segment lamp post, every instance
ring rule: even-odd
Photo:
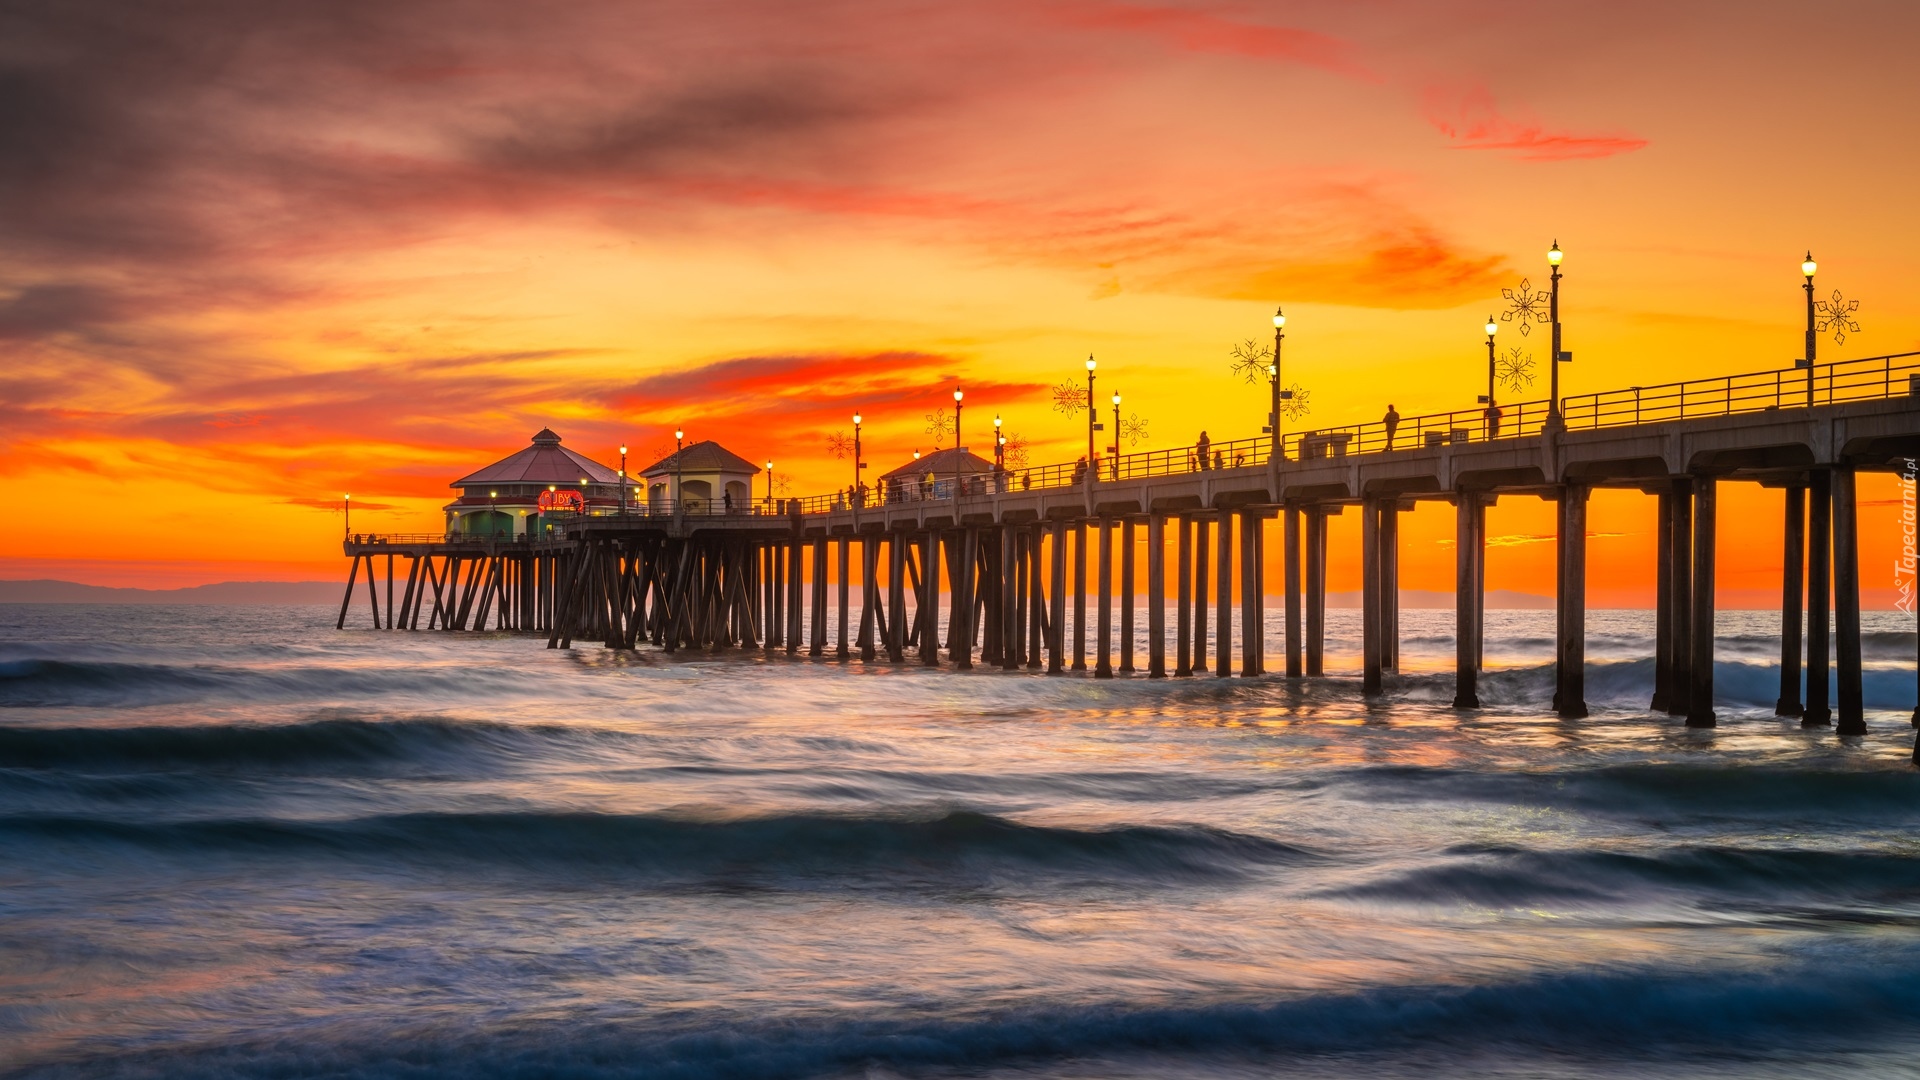
[[[1004,448],[1005,440],[1002,434],[1003,421],[1001,415],[997,414],[993,420],[995,440],[995,464],[997,468],[1004,468]]]
[[[1496,357],[1495,336],[1498,324],[1490,314],[1483,328],[1486,335],[1487,357],[1487,393],[1479,399],[1487,406],[1486,416],[1489,440],[1497,436],[1497,422],[1495,418],[1497,409],[1496,391]]]
[[[1088,383],[1087,402],[1089,417],[1087,466],[1085,475],[1090,486],[1095,478],[1095,464],[1097,457],[1095,450],[1095,433],[1104,427],[1097,422],[1097,408],[1092,404],[1095,400],[1094,393],[1096,360],[1090,355],[1085,363]]]
[[[773,464],[770,458],[765,461],[765,468],[767,475],[767,491],[766,502],[770,512],[773,504],[774,487]]]
[[[619,448],[621,459],[621,466],[619,474],[621,495],[620,504],[620,513],[623,518],[627,512],[627,482],[626,471],[628,448],[624,443]]]
[[[348,539],[351,535],[351,529],[350,524],[351,518],[350,503],[351,497],[349,492],[343,495],[343,511],[344,515],[343,528],[343,540]]]
[[[956,442],[954,498],[958,498],[961,492],[962,478],[962,469],[964,465],[964,454],[962,450],[961,421],[964,394],[962,390],[954,389],[953,394],[955,405],[955,432]]]
[[[491,535],[494,528],[494,517],[497,512],[497,490],[490,490],[489,495],[489,516],[487,524],[489,536]]]
[[[1559,286],[1562,275],[1559,268],[1563,258],[1563,254],[1555,239],[1547,254],[1548,261],[1551,269],[1550,314],[1551,329],[1550,398],[1546,427],[1555,431],[1564,430],[1564,419],[1560,414],[1559,364],[1571,361],[1571,355],[1562,350],[1562,330],[1559,314]]]
[[[1275,330],[1275,342],[1272,363],[1269,368],[1272,396],[1269,429],[1271,434],[1270,459],[1281,460],[1284,456],[1280,414],[1282,397],[1286,396],[1281,389],[1280,368],[1286,318],[1281,307],[1276,307],[1276,312],[1272,319]]]
[[[1121,429],[1120,408],[1122,397],[1120,393],[1116,391],[1111,396],[1111,401],[1115,423],[1115,442],[1112,448],[1112,452],[1110,469],[1112,478],[1116,481],[1120,479],[1120,433]]]
[[[1809,250],[1801,266],[1805,280],[1804,287],[1806,298],[1806,321],[1804,357],[1797,365],[1805,368],[1807,373],[1807,404],[1810,409],[1814,405],[1815,383],[1814,366],[1817,354],[1816,341],[1816,312],[1814,296],[1814,276],[1817,270],[1817,264]]]
[[[852,415],[854,438],[853,452],[855,475],[855,484],[851,493],[850,503],[863,501],[862,485],[864,464],[862,460],[861,437],[862,414],[857,412]]]
[[[672,500],[673,512],[678,517],[682,512],[681,494],[683,466],[680,454],[683,447],[684,431],[677,426],[675,431],[676,451],[674,458],[674,487]]]

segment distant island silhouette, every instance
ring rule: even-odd
[[[339,587],[336,583],[315,581],[283,582],[268,581],[215,583],[184,588],[156,589],[99,586],[52,579],[0,580],[0,604],[247,605],[317,605],[338,604]]]

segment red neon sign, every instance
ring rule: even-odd
[[[541,512],[554,511],[565,511],[584,512],[586,499],[581,492],[570,489],[561,489],[541,492],[536,502]]]

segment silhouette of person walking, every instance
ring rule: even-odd
[[[731,492],[723,492],[723,508],[725,513],[730,514],[733,507],[733,502]]]
[[[1386,449],[1390,451],[1394,449],[1395,435],[1400,421],[1400,417],[1391,402],[1383,418],[1386,436]]]
[[[1208,459],[1211,442],[1206,431],[1202,430],[1198,437],[1195,447],[1200,469],[1204,470],[1209,467]]]

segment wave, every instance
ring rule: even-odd
[[[0,817],[0,846],[131,846],[153,851],[199,856],[212,852],[259,857],[338,857],[381,864],[475,865],[584,875],[617,874],[659,885],[728,882],[771,885],[796,879],[866,877],[944,882],[989,880],[1004,872],[1071,880],[1166,882],[1233,879],[1267,868],[1318,859],[1316,853],[1274,840],[1202,826],[1127,826],[1092,830],[1027,824],[977,812],[952,811],[936,817],[800,814],[721,820],[642,814],[532,812],[395,814],[331,821],[252,819],[136,821],[65,815],[28,814]]]
[[[1356,788],[1361,798],[1380,801],[1485,801],[1516,805],[1561,807],[1600,815],[1704,821],[1734,817],[1781,821],[1806,819],[1831,824],[1836,818],[1872,820],[1883,826],[1920,819],[1920,773],[1908,768],[1838,770],[1681,764],[1631,764],[1576,770],[1493,772],[1402,766],[1380,766],[1342,771],[1326,781],[1334,787]]]
[[[1622,661],[1589,661],[1585,666],[1585,692],[1588,705],[1645,712],[1651,700],[1656,663],[1650,658]],[[1717,707],[1772,710],[1779,698],[1780,672],[1778,664],[1717,659],[1714,665],[1714,699]],[[1483,705],[1537,708],[1551,704],[1555,688],[1555,667],[1547,664],[1482,671],[1477,682]],[[1914,706],[1917,680],[1912,669],[1868,668],[1861,673],[1864,707],[1876,710],[1911,710]],[[1387,692],[1415,701],[1452,701],[1455,676],[1449,671],[1411,673],[1387,677]],[[1829,671],[1830,701],[1837,700],[1837,673]]]
[[[1075,1060],[1074,1075],[1145,1056],[1172,1071],[1186,1061],[1238,1059],[1263,1072],[1292,1062],[1344,1073],[1370,1060],[1412,1060],[1470,1076],[1503,1058],[1531,1075],[1546,1059],[1595,1063],[1731,1064],[1794,1058],[1794,1048],[1862,1047],[1911,1048],[1910,1025],[1920,1017],[1920,973],[1911,949],[1891,948],[1876,960],[1789,962],[1766,968],[1643,968],[1544,974],[1490,985],[1421,985],[1308,995],[1273,1003],[1236,1001],[1145,1007],[1101,1002],[978,1009],[944,1020],[894,1014],[860,1019],[732,1015],[617,1021],[403,1022],[320,1026],[214,1048],[118,1050],[19,1072],[21,1078],[77,1075],[269,1077],[333,1075],[420,1080],[437,1077],[526,1078],[561,1075],[586,1080],[746,1080],[924,1072],[971,1075],[1010,1068],[1027,1075],[1046,1061]]]
[[[552,680],[498,665],[449,667],[305,666],[267,666],[255,667],[58,660],[28,657],[0,662],[0,708],[65,706],[126,707],[208,701],[301,701],[408,696],[456,699],[552,693]]]
[[[1469,845],[1448,849],[1449,861],[1361,883],[1322,890],[1317,895],[1420,905],[1470,905],[1503,908],[1547,901],[1619,903],[1651,890],[1682,891],[1697,903],[1711,902],[1720,910],[1763,896],[1770,907],[1789,899],[1843,898],[1852,903],[1908,902],[1920,887],[1920,861],[1903,854],[1703,846],[1681,847],[1652,854],[1615,851],[1549,851],[1503,846]]]
[[[541,743],[587,734],[563,727],[422,718],[377,720],[325,719],[287,724],[214,724],[173,726],[87,727],[0,726],[0,767],[27,769],[125,770],[234,769],[289,771],[330,770],[345,766],[370,766],[443,757],[479,749],[512,751],[537,749]]]

